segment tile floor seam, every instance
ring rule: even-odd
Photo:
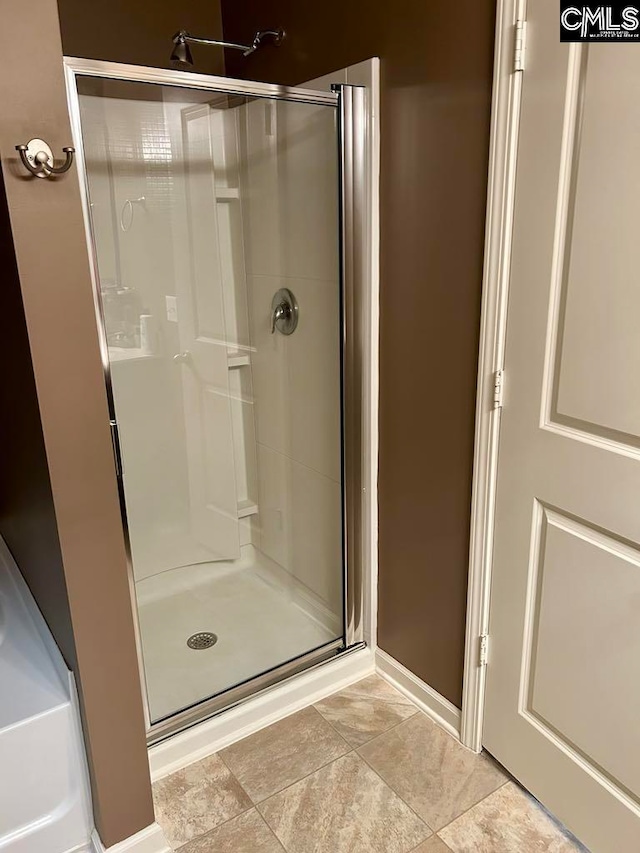
[[[388,784],[366,760],[358,754],[356,747],[350,752],[336,758],[326,764],[321,768],[308,774],[280,791],[276,792],[273,797],[278,796],[287,790],[318,772],[343,759],[353,754],[363,762],[375,775],[384,787],[388,788],[428,830],[429,834],[419,842],[417,846],[403,853],[413,853],[424,843],[432,838],[437,834],[426,821],[419,815],[415,811],[398,793],[392,786]],[[255,805],[256,809],[275,836],[275,833],[267,817],[261,810],[259,805]],[[290,849],[276,836],[277,839],[283,848],[284,853],[291,853]],[[260,802],[260,805],[265,804],[270,797]]]
[[[403,725],[416,717],[416,714],[421,714],[429,720],[433,722],[429,716],[419,708],[416,707],[416,712],[410,716],[393,724],[390,728],[377,734],[370,740],[354,748],[358,750],[369,746],[379,739],[387,735],[392,731]]]
[[[267,800],[276,795],[281,793],[304,779],[309,777],[319,770],[324,768],[336,761],[355,751],[357,747],[352,747],[340,733],[335,731],[334,727],[326,721],[313,705],[310,705],[306,708],[312,708],[318,713],[322,720],[328,724],[332,729],[344,742],[348,748],[348,751],[340,755],[325,762],[299,778],[285,786],[256,801],[253,798],[242,784],[235,774],[229,769],[251,801],[256,808]],[[228,767],[227,763],[222,759],[224,764]]]
[[[437,829],[433,828],[424,817],[418,815],[432,830],[433,834],[439,837],[439,833],[446,827],[453,823],[477,805],[495,793],[503,787],[510,781],[514,781],[513,777],[488,753],[487,754],[484,750],[476,754],[479,759],[482,754],[485,754],[493,764],[497,765],[500,769],[507,777],[498,786],[476,802],[471,805],[458,815],[443,826]],[[367,760],[365,756],[360,754],[360,750],[367,748],[377,739],[387,735],[393,729],[389,729],[370,741],[356,748],[356,749],[363,759],[404,802],[406,801],[400,792],[375,769]],[[421,714],[434,725],[435,725],[450,738],[457,741],[460,746],[464,746],[461,742],[445,729],[437,724],[428,714],[418,709]],[[395,729],[402,725],[416,719],[414,714],[406,720],[402,721],[392,728]]]
[[[278,844],[281,848],[284,853],[289,853],[289,852],[284,844],[278,837],[274,830],[264,815],[255,807],[257,812],[260,816],[267,827],[269,831],[273,836]]]
[[[316,768],[288,785],[259,800],[255,801],[229,766],[220,753],[213,753],[218,755],[233,777],[252,802],[252,807],[256,809],[271,831],[275,835],[274,831],[260,807],[272,797],[281,794],[285,791],[339,760],[355,753],[372,771],[382,784],[391,790],[420,821],[426,826],[430,833],[420,844],[434,836],[436,832],[425,819],[418,814],[413,807],[409,805],[396,789],[385,780],[358,751],[362,747],[371,743],[379,737],[387,734],[402,724],[415,717],[417,713],[425,713],[411,702],[415,710],[414,714],[404,720],[399,721],[364,744],[357,746],[352,746],[330,721],[326,719],[314,704],[305,707],[313,709],[345,743],[349,747],[348,751]],[[286,853],[289,853],[276,834],[276,838]],[[250,810],[246,809],[243,814]]]
[[[218,757],[221,761],[246,795],[251,803],[251,807],[243,812],[244,813],[250,810],[250,808],[255,808],[256,804],[251,796],[236,774],[234,772],[225,760],[221,753],[224,750],[221,750],[212,754],[218,755]],[[250,737],[251,735],[247,736]]]
[[[396,728],[414,717],[418,713],[425,713],[419,708],[412,703],[414,702],[409,702],[415,709],[414,713],[409,716],[394,723],[387,729],[375,735],[369,740],[355,746],[353,746],[353,750],[357,750],[371,743],[379,737],[387,734]],[[315,704],[311,707],[313,707],[332,728],[345,740],[346,739],[331,721],[325,717]],[[339,693],[331,695],[341,695]],[[327,699],[332,698],[330,695]],[[326,700],[318,700],[322,702]]]
[[[247,808],[236,814],[226,819],[211,829],[204,833],[193,838],[176,848],[171,847],[173,852],[177,853],[189,844],[204,837],[211,834],[221,827],[233,820],[256,808],[250,796],[240,781],[227,764],[219,752],[214,752],[209,755],[190,763],[195,764],[199,761],[204,760],[214,755],[218,757],[231,776],[237,783],[245,794],[251,803]],[[166,778],[173,774],[167,774]]]
[[[421,846],[435,838],[436,838],[444,845],[446,849],[449,853],[453,853],[453,852],[439,835],[439,834],[435,832],[430,836],[421,842],[415,847],[411,851],[407,851],[407,853],[415,853],[419,850]]]
[[[474,808],[482,803],[487,799],[492,796],[500,790],[506,785],[514,780],[507,778],[503,783],[475,803],[471,805],[446,824],[436,831],[433,832],[438,835],[443,831],[465,815]]]
[[[217,755],[229,772],[249,797],[251,799],[248,793],[236,775],[225,760],[221,753],[225,747],[211,754]]]
[[[201,835],[195,837],[189,841],[177,848],[171,848],[172,853],[179,853],[189,845],[213,835],[224,826],[250,812],[255,811],[263,821],[268,830],[274,838],[276,842],[284,853],[288,852],[264,816],[258,810],[254,803],[248,808],[221,823],[209,831]]]
[[[311,706],[320,714],[323,719],[333,730],[337,734],[344,740],[346,741],[346,738],[338,731],[337,727],[333,725],[333,723],[324,716],[321,711],[317,708],[315,704]],[[347,740],[348,746],[352,747],[352,751],[357,748],[352,746]]]
[[[383,778],[381,774],[367,761],[367,759],[358,752],[358,754],[361,759],[388,788],[400,799],[421,822],[425,824],[430,831],[430,834],[427,839],[423,839],[423,841],[427,840],[438,833],[428,822],[425,818],[416,812],[416,811],[406,800],[392,784]]]
[[[295,781],[255,803],[237,777],[218,753],[212,753],[219,756],[233,777],[251,800],[252,805],[248,808],[222,822],[208,832],[195,838],[176,849],[176,853],[183,847],[192,842],[213,833],[221,827],[243,814],[255,809],[261,817],[282,848],[285,853],[289,852],[280,840],[260,807],[273,797],[279,795],[323,769],[346,757],[355,753],[360,760],[372,771],[382,784],[391,790],[421,823],[426,826],[430,834],[417,845],[417,847],[437,834],[425,819],[418,814],[406,801],[393,786],[388,783],[369,763],[365,758],[358,753],[359,747],[353,747],[347,752],[329,761],[306,774]]]
[[[452,850],[439,833],[453,827],[474,809],[482,807],[486,800],[497,794],[511,784],[530,806],[534,805],[534,813],[536,808],[543,812],[550,820],[553,828],[558,832],[564,841],[568,841],[572,845],[571,849],[576,853],[589,853],[589,851],[552,813],[548,812],[536,798],[514,778],[509,778],[505,783],[486,796],[438,831],[438,838],[444,843],[448,850]],[[483,826],[482,822],[475,822],[475,826]],[[491,853],[496,849],[492,846]],[[578,846],[574,847],[576,841]],[[455,842],[457,847],[459,842]],[[531,849],[527,846],[527,850]]]
[[[253,804],[247,808],[236,814],[226,819],[222,822],[206,832],[194,837],[188,841],[176,848],[172,848],[173,853],[178,853],[189,845],[212,834],[222,827],[252,810],[255,809],[255,805]]]
[[[253,805],[259,810],[260,806],[273,797],[281,794],[285,791],[313,775],[317,772],[328,767],[332,764],[353,753],[356,752],[356,747],[339,756],[330,760],[322,765],[318,767],[291,783],[260,800]]]

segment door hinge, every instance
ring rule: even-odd
[[[486,633],[482,633],[479,638],[479,646],[478,665],[482,667],[486,666],[488,662],[488,649],[489,635]]]
[[[110,422],[111,437],[112,441],[112,446],[117,477],[121,477],[122,472],[120,458],[119,440],[117,423],[115,419],[111,419]]]
[[[504,369],[499,369],[494,372],[493,399],[493,408],[495,409],[502,408],[503,404],[504,378]]]
[[[522,19],[516,21],[515,27],[514,50],[514,63],[513,68],[514,72],[519,72],[524,71],[525,65],[526,37],[526,21]]]

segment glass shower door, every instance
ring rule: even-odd
[[[343,334],[340,247],[340,179],[336,96],[326,93],[318,100],[245,94],[216,90],[77,75],[77,121],[81,139],[105,359],[137,607],[149,720],[152,730],[171,718],[187,720],[188,710],[205,702],[211,710],[237,696],[241,685],[254,689],[345,647],[342,379]]]

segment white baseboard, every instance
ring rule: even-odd
[[[91,853],[172,853],[172,849],[167,841],[161,828],[157,823],[154,823],[139,832],[108,848],[105,848],[95,830],[92,835],[92,842]]]
[[[265,727],[346,687],[375,671],[374,652],[369,648],[364,648],[317,667],[267,691],[229,710],[173,736],[149,749],[149,759],[152,782],[210,755],[231,744]]]
[[[426,714],[456,739],[460,740],[460,731],[461,711],[444,697],[416,676],[384,651],[377,649],[375,653],[376,669],[380,675],[390,682],[393,686],[410,699]]]

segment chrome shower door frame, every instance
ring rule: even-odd
[[[333,107],[337,110],[340,207],[342,446],[344,633],[342,638],[252,678],[248,681],[156,723],[151,722],[148,703],[129,534],[117,431],[113,432],[114,456],[127,557],[129,583],[134,620],[148,743],[152,744],[239,704],[295,675],[363,647],[364,570],[363,561],[365,532],[364,491],[366,458],[362,448],[364,432],[362,394],[366,310],[367,244],[366,223],[367,189],[365,89],[347,85],[334,86],[331,91],[320,91],[170,70],[69,57],[64,58],[68,102],[78,168],[98,333],[111,422],[115,425],[115,412],[106,331],[100,292],[97,258],[91,223],[88,182],[83,144],[77,78],[87,76],[115,80],[203,90],[224,94],[258,97]]]

